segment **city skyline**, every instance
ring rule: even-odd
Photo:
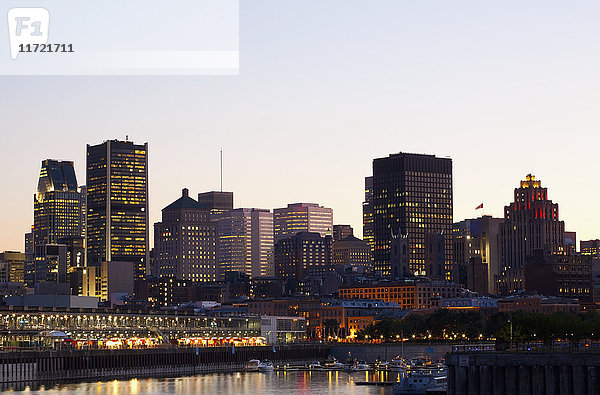
[[[462,217],[456,217],[456,208],[459,204],[455,201],[454,208],[453,222],[458,222],[467,219],[471,219],[480,217],[485,214],[497,218],[503,218],[504,206],[508,206],[510,204],[510,200],[499,208],[493,207],[491,209],[488,203],[484,201],[484,211],[476,209],[476,206],[471,207],[471,216],[468,215],[469,208],[462,204],[461,211],[466,213],[466,215]],[[362,210],[362,202],[364,199],[364,176],[360,175],[360,179],[363,185],[360,191],[363,195],[360,202],[356,205],[359,207],[355,209],[356,213],[352,217],[357,217],[359,218],[348,221],[339,220],[336,211],[336,207],[331,207],[334,212],[334,224],[346,223],[352,226],[356,234],[362,239],[363,235]],[[157,222],[160,222],[160,213],[163,207],[169,204],[170,200],[163,203],[157,203],[162,207],[153,207],[152,190],[152,177],[149,173],[149,199],[150,203],[149,222],[151,225]],[[595,233],[591,232],[588,237],[584,236],[584,231],[569,226],[569,220],[565,219],[565,231],[576,231],[578,235],[578,240],[588,240],[597,239],[599,236]],[[315,199],[310,200],[310,199],[304,201],[291,199],[288,202],[273,206],[261,205],[272,211],[277,208],[287,206],[288,204],[303,203],[314,203],[325,206],[325,205]],[[40,162],[43,162],[47,160],[70,161],[74,162],[75,173],[78,178],[85,179],[85,163],[81,173],[84,175],[79,175],[79,167],[77,162],[71,159],[67,159],[63,158],[59,159],[48,157]],[[24,251],[24,240],[21,236],[19,242],[21,244],[12,248],[8,247],[4,247],[5,243],[5,239],[0,239],[0,250],[7,251]],[[203,189],[199,187],[192,189],[192,194],[203,193],[209,190],[214,190],[216,191],[220,189],[220,185],[216,185],[213,189],[208,187]],[[230,191],[234,193],[234,208],[239,208],[250,207],[248,206],[240,206],[237,204],[243,200],[239,198],[240,193],[234,190]],[[150,235],[151,247],[154,247],[153,227],[150,225]],[[149,147],[149,166],[151,169],[152,155],[152,148],[150,143],[148,143]],[[455,184],[456,175],[453,171],[453,193],[456,197],[457,194]],[[564,219],[564,212],[570,210],[565,210],[561,204],[561,219]],[[172,202],[180,193],[181,189],[180,187],[179,191],[175,191],[174,196],[171,200]],[[550,187],[552,196],[558,193]],[[426,152],[424,153],[419,153],[417,154],[434,155],[438,155]],[[182,188],[185,188],[189,183],[184,182]],[[219,171],[218,162],[215,168],[217,172]],[[390,152],[389,155],[399,153],[400,151],[396,152]],[[520,179],[514,182],[514,185],[517,185]],[[377,158],[371,158],[370,163]],[[533,174],[538,178],[541,178],[537,174]],[[19,239],[18,235],[12,239]],[[140,142],[134,141],[135,144],[140,144]],[[230,189],[224,187],[225,191]],[[31,213],[33,213],[33,206],[31,209]],[[525,173],[521,178],[525,178]],[[27,227],[28,232],[31,228]],[[39,178],[39,169],[37,175]],[[506,194],[504,190],[502,194]],[[33,188],[36,190],[37,186]],[[560,203],[554,199],[555,202]],[[450,158],[454,161],[454,158]],[[81,186],[84,186],[83,182]],[[103,141],[108,141],[108,139]]]
[[[3,178],[12,191],[0,197],[4,209],[0,230],[0,249],[22,249],[22,234],[28,231],[33,219],[30,197],[33,192],[42,159],[74,160],[79,180],[84,176],[86,146],[117,138],[150,143],[150,224],[159,220],[160,208],[174,200],[184,186],[195,192],[219,189],[219,149],[224,148],[224,189],[236,192],[235,207],[279,207],[292,202],[315,202],[335,210],[335,222],[352,224],[360,238],[364,177],[372,173],[371,159],[402,151],[452,157],[454,165],[454,220],[480,215],[472,209],[484,201],[485,213],[500,218],[516,184],[529,172],[543,180],[560,206],[567,230],[576,230],[580,239],[598,238],[594,224],[600,220],[600,212],[589,210],[582,200],[600,193],[600,187],[591,182],[596,171],[593,160],[599,139],[594,126],[599,123],[597,105],[600,28],[593,17],[599,13],[600,4],[585,0],[566,10],[561,2],[529,3],[510,1],[490,6],[471,1],[436,6],[388,1],[366,9],[362,1],[325,1],[316,6],[294,1],[282,3],[259,1],[240,5],[240,76],[221,77],[30,77],[1,77],[6,94],[0,99],[6,140],[0,150],[0,163],[9,170]],[[248,175],[261,173],[269,177],[259,185]],[[576,185],[585,185],[588,192],[583,198]],[[290,182],[280,182],[291,173]]]

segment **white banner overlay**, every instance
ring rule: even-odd
[[[0,17],[0,74],[7,75],[236,75],[239,71],[239,0],[4,0],[0,3],[0,13],[6,17]]]

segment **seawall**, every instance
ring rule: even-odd
[[[279,364],[294,362],[306,362],[325,359],[329,354],[329,346],[322,344],[299,344],[290,345],[243,347],[179,348],[148,349],[102,350],[5,351],[0,352],[0,384],[23,383],[41,381],[49,382],[77,380],[163,376],[176,376],[215,372],[230,372],[242,370],[249,359],[271,360]]]

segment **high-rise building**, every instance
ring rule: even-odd
[[[373,160],[372,199],[374,254],[374,270],[385,276],[393,277],[390,251],[393,237],[406,236],[408,243],[408,255],[409,273],[419,275],[426,275],[434,279],[450,279],[452,268],[452,226],[453,206],[452,183],[452,160],[448,158],[440,158],[430,155],[400,153]],[[439,262],[427,262],[428,258],[433,259],[437,255],[426,253],[427,240],[431,240],[430,246],[433,250],[435,240],[443,238],[443,265]],[[436,271],[428,273],[428,269]]]
[[[278,240],[292,236],[299,232],[318,232],[323,238],[327,235],[331,235],[333,227],[333,210],[314,203],[295,203],[289,205],[285,208],[274,209],[273,213],[274,217],[274,241],[277,242]]]
[[[34,221],[33,234],[35,246],[57,243],[58,239],[70,236],[81,236],[82,232],[81,211],[82,200],[78,188],[74,167],[72,161],[60,161],[47,159],[42,162],[37,191],[34,197]]]
[[[82,198],[79,192],[74,167],[72,161],[60,161],[47,159],[42,162],[37,191],[34,197],[34,224],[33,228],[34,262],[24,269],[24,277],[29,285],[33,285],[32,280],[36,282],[64,282],[62,277],[57,277],[55,271],[60,260],[61,266],[63,257],[58,258],[58,253],[54,255],[55,247],[48,249],[44,246],[62,244],[62,240],[72,238],[80,238],[83,231],[83,226],[81,214],[82,206]],[[28,273],[31,269],[33,273]]]
[[[213,216],[224,213],[232,209],[233,209],[233,192],[213,191],[208,192],[198,193],[198,202],[201,208],[210,210],[211,215]]]
[[[197,201],[190,197],[188,189],[184,187],[181,197],[162,210],[162,221],[154,224],[154,266],[159,277],[167,277],[184,280],[203,282],[218,280],[218,269],[216,260],[217,224],[210,219],[210,211],[200,205]]]
[[[542,250],[546,253],[560,252],[564,251],[564,239],[565,231],[564,222],[559,220],[559,209],[557,204],[548,199],[547,188],[543,188],[540,181],[535,179],[534,175],[528,174],[526,179],[520,182],[520,187],[514,189],[514,201],[504,208],[504,221],[500,226],[500,250],[501,264],[500,271],[497,281],[497,293],[502,294],[507,294],[517,290],[525,289],[523,270],[527,256],[532,256],[535,250]]]
[[[484,216],[474,219],[467,219],[453,224],[453,256],[455,281],[473,291],[483,294],[495,294],[495,280],[499,273],[500,267],[499,235],[500,225],[504,220],[500,218],[494,218],[490,216]],[[485,283],[487,289],[483,290]]]
[[[149,251],[148,228],[148,144],[138,145],[130,141],[111,140],[95,146],[87,145],[87,223],[86,236],[87,264],[94,265],[104,261],[112,261],[133,262],[135,266],[135,277],[140,280],[145,277]]]
[[[363,239],[369,246],[371,251],[371,255],[373,255],[374,247],[374,239],[373,216],[373,178],[374,177],[370,176],[365,178],[365,200],[363,203]]]
[[[353,228],[349,225],[333,225],[333,237],[334,241],[338,241],[354,235],[353,230]]]
[[[218,220],[218,234],[219,238],[217,258],[220,270],[223,275],[229,272],[242,272],[254,278],[263,277],[270,277],[274,276],[273,237],[273,215],[270,210],[251,208],[237,208],[221,214]]]
[[[310,274],[319,274],[333,269],[332,248],[333,240],[330,235],[323,237],[318,232],[299,232],[292,236],[281,239],[275,243],[275,273],[277,278],[287,280],[302,281],[304,277]]]

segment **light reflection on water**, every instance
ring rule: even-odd
[[[353,381],[397,381],[400,373],[386,372],[356,372],[351,374],[338,371],[308,371],[286,372],[281,371],[269,373],[246,373],[208,374],[175,378],[158,378],[119,380],[101,382],[57,384],[53,387],[41,387],[35,390],[26,389],[21,393],[32,394],[85,394],[107,395],[176,394],[188,395],[197,394],[230,394],[234,395],[253,394],[274,394],[281,395],[344,394],[356,395],[369,394],[391,394],[393,387],[356,386]]]

